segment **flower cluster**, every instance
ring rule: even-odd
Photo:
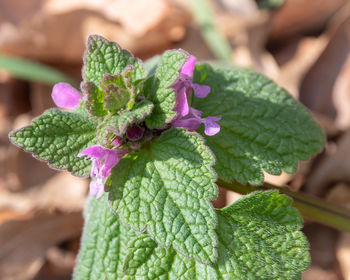
[[[180,76],[174,84],[173,87],[176,93],[176,105],[175,109],[177,113],[177,117],[175,119],[171,124],[175,127],[181,127],[186,128],[190,131],[194,131],[203,123],[205,127],[205,135],[212,136],[216,134],[220,131],[220,126],[216,122],[222,119],[218,117],[213,117],[201,118],[202,113],[198,110],[189,106],[188,101],[188,97],[192,90],[195,96],[199,98],[205,98],[210,92],[210,87],[206,85],[202,85],[194,83],[190,79],[193,75],[194,70],[196,61],[195,57],[191,55],[183,66],[180,71]]]
[[[90,189],[90,195],[95,196],[98,198],[104,193],[104,185],[112,170],[126,154],[131,152],[129,148],[133,149],[140,146],[139,140],[144,139],[148,140],[154,135],[156,136],[162,133],[165,129],[154,131],[147,130],[145,124],[134,124],[127,129],[125,134],[128,144],[122,145],[123,140],[119,137],[114,138],[112,142],[112,147],[107,148],[99,145],[90,146],[79,153],[78,157],[86,156],[92,162],[90,176],[91,176]],[[210,86],[197,84],[192,82],[192,78],[196,62],[196,58],[190,55],[180,71],[178,79],[172,86],[176,95],[176,105],[175,110],[177,114],[176,117],[169,126],[186,128],[190,131],[195,131],[203,122],[205,129],[205,134],[209,136],[216,135],[220,130],[220,126],[216,123],[222,118],[214,117],[210,117],[202,118],[202,112],[188,105],[188,99],[192,91],[194,95],[199,98],[205,98],[210,92]],[[63,83],[58,83],[53,87],[52,94],[52,99],[58,107],[72,109],[79,107],[83,95],[69,84]]]

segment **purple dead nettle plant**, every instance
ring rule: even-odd
[[[144,63],[114,43],[93,34],[89,37],[82,74],[81,92],[65,82],[53,86],[52,98],[58,108],[50,109],[34,120],[31,125],[12,132],[9,136],[12,142],[58,169],[65,169],[80,177],[90,176],[90,194],[84,213],[85,223],[81,246],[73,276],[74,280],[156,279],[265,280],[278,279],[297,280],[310,263],[307,240],[301,232],[302,220],[298,212],[291,206],[291,199],[274,191],[255,192],[222,209],[215,209],[211,203],[218,195],[217,181],[224,187],[231,189],[238,185],[249,192],[252,185],[260,185],[264,179],[263,171],[276,175],[284,171],[291,173],[296,171],[298,160],[305,160],[319,151],[325,142],[323,132],[307,111],[286,92],[268,79],[249,70],[234,68],[220,69],[204,63],[196,63],[196,58],[182,50],[170,50]]]
[[[196,58],[191,54],[179,72],[180,74],[177,80],[171,87],[175,90],[176,98],[176,103],[175,110],[177,115],[172,124],[173,127],[180,127],[188,129],[190,131],[194,131],[203,123],[205,127],[205,135],[212,136],[216,134],[220,131],[220,126],[216,122],[222,119],[218,117],[213,117],[201,118],[201,112],[189,106],[188,100],[193,91],[195,97],[204,98],[210,93],[210,87],[206,85],[202,85],[192,82],[192,77],[196,62]],[[97,198],[101,197],[104,192],[104,182],[109,176],[111,171],[125,155],[131,152],[123,149],[120,138],[116,138],[113,142],[114,147],[111,149],[97,145],[94,145],[85,149],[78,154],[78,157],[86,156],[87,159],[91,160],[91,170],[90,195]],[[58,107],[72,109],[77,108],[84,96],[73,87],[66,83],[57,83],[53,88],[51,96],[54,102]],[[144,129],[137,125],[130,127],[126,132],[126,139],[131,141],[130,146],[138,148],[140,145],[134,142],[141,140],[145,132]],[[155,135],[159,136],[160,132]],[[164,129],[159,132],[166,131]]]

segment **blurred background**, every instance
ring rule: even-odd
[[[286,89],[298,100],[310,109],[327,134],[328,141],[325,150],[309,162],[301,162],[298,171],[295,175],[266,176],[267,181],[279,186],[288,185],[290,189],[319,197],[334,204],[350,208],[350,0],[344,0],[122,0],[0,0],[0,280],[17,280],[70,279],[79,245],[83,221],[82,211],[88,190],[88,180],[73,177],[67,172],[59,172],[49,169],[45,163],[36,160],[29,154],[10,144],[7,136],[9,131],[30,124],[31,119],[54,105],[50,96],[52,84],[65,80],[79,86],[85,41],[89,34],[99,34],[121,45],[142,59],[147,59],[169,48],[183,48],[201,60],[219,59],[232,64],[251,68],[269,77]],[[304,280],[350,280],[350,234],[315,223],[306,219],[304,230],[311,244],[312,266],[303,275]],[[213,203],[220,208],[241,196],[235,193],[221,190],[219,198]]]

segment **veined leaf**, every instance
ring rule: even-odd
[[[176,115],[174,108],[176,104],[176,100],[175,91],[171,87],[180,75],[179,72],[186,61],[189,55],[185,52],[181,50],[172,50],[170,51],[166,51],[161,57],[158,63],[154,76],[148,79],[145,85],[145,90],[148,94],[148,99],[153,102],[155,107],[151,115],[146,120],[147,126],[151,128],[161,128],[173,120]]]
[[[77,176],[87,176],[90,172],[91,161],[82,158],[78,158],[77,154],[87,147],[97,143],[96,136],[96,123],[83,114],[65,112],[55,109],[50,109],[33,121],[32,125],[20,129],[11,133],[10,138],[13,143],[23,148],[28,152],[32,152],[34,156],[42,160],[48,161],[51,166],[58,169],[67,169]]]
[[[126,225],[120,222],[119,217],[109,209],[106,194],[99,199],[91,198],[85,211],[85,225],[81,248],[78,257],[73,279],[77,280],[82,279],[86,280],[103,279],[115,280],[120,279],[143,279],[147,280],[168,279],[242,280],[294,280],[301,279],[301,272],[307,268],[310,262],[307,242],[304,236],[300,231],[301,223],[301,218],[297,211],[290,206],[291,199],[285,196],[280,195],[275,191],[253,193],[244,197],[225,209],[216,210],[218,217],[218,226],[216,230],[219,238],[217,263],[210,265],[206,265],[177,253],[172,247],[166,248],[160,246],[145,233],[137,234]]]
[[[98,35],[92,35],[88,37],[87,50],[84,57],[83,77],[85,82],[88,81],[92,81],[97,85],[103,78],[104,74],[109,74],[113,75],[122,73],[125,68],[129,65],[133,66],[134,70],[131,77],[132,81],[136,81],[145,78],[146,74],[143,68],[142,63],[139,59],[135,58],[128,52],[115,43],[109,41]]]
[[[217,187],[215,183],[216,175],[212,169],[214,158],[208,149],[204,146],[203,141],[199,135],[178,129],[172,129],[165,132],[145,149],[122,159],[114,169],[106,184],[112,208],[121,215],[123,221],[129,224],[134,230],[141,231],[146,229],[153,238],[163,246],[173,246],[175,250],[186,256],[194,258],[204,263],[216,262],[216,236],[214,230],[216,226],[216,216],[213,208],[209,201],[214,199],[217,194]]]
[[[131,228],[122,224],[119,220],[118,216],[111,211],[108,205],[107,194],[98,199],[93,197],[89,199],[88,203],[84,211],[85,223],[80,251],[77,260],[77,264],[74,270],[73,277],[74,280],[92,280],[103,279],[114,280],[121,279],[125,276],[122,270],[123,261],[127,252],[127,244],[136,234]]]
[[[132,110],[123,112],[122,114],[112,116],[109,120],[105,122],[103,130],[111,131],[117,135],[121,136],[125,133],[127,128],[133,124],[142,122],[146,117],[146,116],[150,115],[154,106],[151,102],[147,100],[143,100],[135,105]]]
[[[219,238],[217,263],[213,265],[205,265],[177,254],[172,248],[164,248],[159,246],[146,234],[138,235],[129,245],[129,250],[124,263],[124,272],[130,276],[128,279],[169,279],[242,280],[292,280],[301,279],[301,273],[309,266],[310,260],[306,238],[300,231],[302,223],[301,217],[295,209],[290,206],[291,198],[279,195],[275,190],[259,193],[254,193],[244,197],[225,209],[217,210],[218,218],[218,227],[216,231]]]
[[[220,122],[221,132],[214,136],[206,137],[206,142],[217,158],[215,169],[220,177],[227,181],[237,180],[243,183],[260,184],[264,178],[262,170],[274,175],[279,175],[283,169],[286,173],[295,173],[299,160],[306,160],[320,151],[324,144],[324,135],[319,125],[314,121],[309,112],[289,95],[286,91],[279,87],[275,83],[261,75],[247,70],[237,69],[215,70],[208,65],[203,64],[196,67],[194,81],[211,86],[211,92],[206,99],[194,98],[192,106],[208,115],[223,117]]]

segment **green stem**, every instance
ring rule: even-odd
[[[78,83],[67,76],[63,73],[51,67],[35,62],[27,60],[17,57],[0,54],[0,70],[3,69],[10,73],[13,76],[22,79],[30,81],[41,82],[49,85],[53,85],[60,82],[67,82],[71,84],[76,87],[80,87]]]
[[[262,186],[258,186],[244,185],[237,182],[227,182],[221,179],[219,179],[217,183],[222,187],[232,190],[241,194],[247,194],[256,191],[261,191],[273,189],[277,189],[281,193],[285,194],[293,198],[293,206],[299,210],[302,215],[316,222],[332,227],[342,230],[350,232],[350,212],[348,209],[334,205],[323,200],[318,198],[312,197],[308,195],[301,193],[294,192],[290,190],[286,187],[280,187],[266,183]]]
[[[214,16],[210,4],[208,0],[191,0],[191,6],[194,16],[200,27],[202,35],[204,39],[214,54],[217,58],[226,61],[231,61],[232,50],[230,45],[228,41],[225,37],[216,27],[214,23]]]

